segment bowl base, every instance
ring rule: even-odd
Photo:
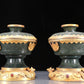
[[[32,68],[6,68],[2,67],[0,71],[0,80],[9,81],[16,81],[29,80],[34,80],[35,78],[35,69],[31,67]]]
[[[53,69],[55,68],[50,68],[52,67],[48,68],[47,70],[49,73],[49,77],[51,80],[62,81],[84,81],[84,68],[56,68],[56,70]]]

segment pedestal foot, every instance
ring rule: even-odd
[[[0,71],[0,80],[11,81],[16,81],[27,80],[31,80],[35,79],[35,69],[31,67],[32,68],[2,68]]]
[[[47,69],[47,70],[49,73],[49,77],[51,80],[62,81],[84,81],[84,68],[56,68],[56,71],[55,69],[50,67],[50,68]]]

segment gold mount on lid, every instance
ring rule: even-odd
[[[8,24],[7,27],[20,27],[24,28],[26,26],[19,24]]]
[[[55,34],[50,37],[49,38],[48,40],[49,40],[49,44],[50,42],[60,42],[60,43],[67,43],[67,44],[70,43],[73,44],[73,43],[80,43],[81,44],[81,43],[84,43],[84,34],[79,32],[75,32],[74,30],[78,27],[80,26],[78,24],[63,24],[63,25],[61,25],[62,28],[64,28],[65,31],[67,31],[68,30],[69,31],[61,34],[61,33],[58,34],[59,33]],[[70,27],[70,28],[69,28]],[[74,32],[73,32],[74,31]]]
[[[63,27],[64,31],[65,32],[56,33],[54,34],[50,37],[49,37],[48,41],[54,52],[54,54],[60,56],[60,57],[62,60],[62,61],[59,66],[58,69],[57,67],[55,71],[55,69],[50,67],[50,68],[47,69],[48,73],[49,71],[49,76],[48,76],[51,80],[62,81],[84,81],[84,67],[81,66],[79,62],[79,60],[84,54],[83,49],[84,51],[84,33],[80,32],[77,32],[75,31],[78,26],[79,28],[79,25],[77,24],[64,24],[60,26]]]
[[[36,37],[30,34],[24,33],[23,32],[20,32],[21,30],[19,30],[21,28],[21,29],[24,28],[25,26],[20,24],[8,24],[7,27],[10,28],[10,31],[13,31],[14,33],[9,32],[2,35],[2,34],[0,35],[0,41],[1,41],[1,43],[5,44],[6,43],[8,44],[8,43],[16,43],[17,44],[18,43],[36,42],[37,40]],[[13,28],[15,28],[13,29]],[[15,32],[14,31],[15,31]],[[19,31],[19,32],[18,31]]]
[[[24,63],[23,59],[27,56],[25,55],[30,55],[32,51],[33,51],[35,47],[37,42],[37,38],[33,35],[29,33],[23,32],[22,31],[23,27],[24,29],[24,25],[16,24],[10,24],[6,26],[9,28],[10,32],[1,33],[0,36],[0,54],[6,55],[7,61],[4,67],[1,68],[0,73],[0,80],[10,81],[14,81],[29,80],[34,80],[36,76],[35,75],[35,70],[32,66],[31,68],[27,67],[28,66]]]
[[[77,24],[64,24],[60,26],[63,27],[71,27],[69,26],[74,27],[79,27],[79,25]]]

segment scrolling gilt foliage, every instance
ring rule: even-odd
[[[84,81],[84,68],[70,69],[64,69],[60,68],[56,70],[55,69],[50,67],[50,68],[47,69],[47,70],[49,73],[49,77],[51,80],[64,81]]]
[[[0,72],[0,80],[13,81],[26,80],[31,80],[35,79],[35,70],[32,66],[31,68],[24,68],[24,70],[21,70],[21,68],[17,68],[13,70],[13,67],[11,71],[10,68],[7,72],[7,68],[6,67],[4,71],[3,68]]]

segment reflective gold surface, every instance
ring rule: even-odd
[[[80,43],[84,43],[84,35],[61,35],[63,36],[60,35],[58,36],[53,36],[49,38],[49,44],[55,42],[59,42],[63,44],[66,43],[66,44],[71,43],[71,44],[76,43],[77,44],[78,43],[82,44]],[[54,45],[53,47],[55,47]]]
[[[14,82],[8,81],[0,81],[0,84],[84,84],[84,82],[64,82],[60,81],[62,82],[49,80],[47,74],[48,76],[48,72],[46,71],[38,71],[36,72],[37,76],[36,80],[24,81],[12,81]]]
[[[31,67],[32,68],[27,67],[29,68],[2,68],[0,71],[0,80],[10,81],[14,81],[27,80],[34,80],[35,78],[35,69]]]
[[[71,27],[69,26],[75,27],[79,27],[79,25],[77,24],[64,24],[60,26],[63,27],[69,27],[67,26]]]
[[[74,69],[70,68],[72,69],[68,68],[57,68],[57,70],[54,69],[50,67],[50,68],[47,69],[47,70],[49,73],[49,77],[51,80],[62,81],[84,81],[84,68],[72,68]]]
[[[0,81],[0,84],[36,84],[35,81],[20,81],[14,82],[16,81],[10,82],[4,81]]]
[[[35,42],[37,41],[29,40],[1,40],[2,45],[3,44],[7,43],[6,44],[12,43],[11,44],[15,43],[16,44],[21,43],[19,44],[23,43],[26,44],[28,42],[32,42],[30,41]]]
[[[33,50],[36,45],[36,43],[32,42],[34,43],[30,42],[28,48],[29,51],[33,51]]]
[[[6,26],[9,27],[20,27],[24,28],[25,26],[24,25],[16,24],[10,24]]]
[[[52,43],[54,42],[50,43],[51,46],[54,51],[58,51],[59,50],[59,46],[58,42]]]

